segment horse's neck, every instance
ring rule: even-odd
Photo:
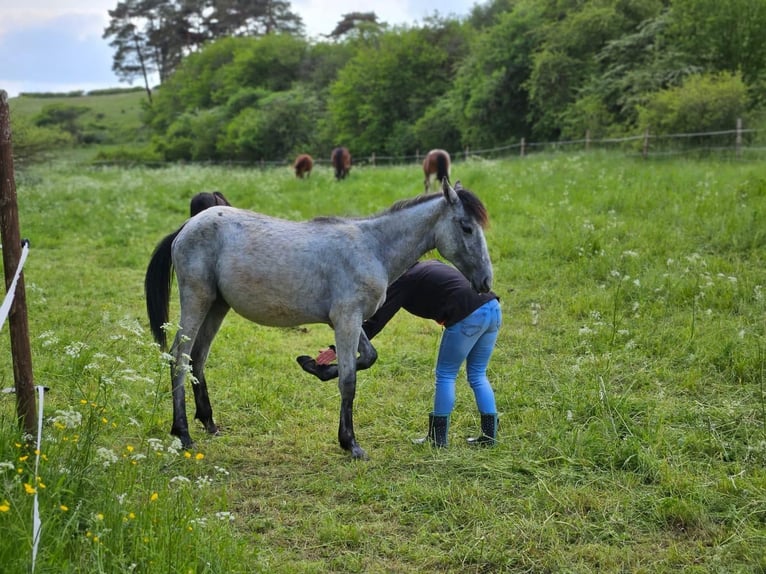
[[[380,260],[387,269],[390,280],[395,279],[419,259],[422,255],[435,248],[435,237],[434,228],[438,220],[442,216],[443,202],[439,200],[434,200],[416,205],[400,210],[383,214],[365,221],[365,226],[369,226],[373,240],[376,244]]]

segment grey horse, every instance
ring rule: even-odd
[[[487,210],[477,196],[457,183],[453,189],[445,179],[442,191],[400,201],[381,213],[365,218],[322,217],[300,223],[226,206],[209,207],[159,242],[153,254],[145,275],[145,297],[152,334],[163,350],[167,345],[165,327],[169,319],[169,298],[174,269],[180,298],[180,322],[171,350],[174,360],[171,370],[173,405],[172,435],[178,436],[185,448],[192,446],[186,415],[184,381],[188,370],[194,377],[195,416],[209,433],[218,433],[208,395],[204,367],[213,340],[230,308],[251,321],[268,326],[293,326],[311,323],[329,324],[334,330],[341,401],[338,441],[356,459],[368,457],[355,439],[353,416],[357,369],[369,368],[378,355],[361,328],[363,320],[371,316],[384,301],[387,286],[425,253],[435,249],[462,272],[477,291],[486,292],[492,287],[493,271],[483,230],[488,223]]]

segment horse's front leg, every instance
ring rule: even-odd
[[[353,459],[367,459],[368,457],[365,451],[360,447],[355,438],[353,419],[353,405],[356,387],[356,348],[360,346],[361,318],[357,321],[345,321],[341,324],[335,322],[336,353],[338,362],[339,382],[339,389],[341,397],[340,418],[339,423],[338,438],[341,448],[350,451]]]

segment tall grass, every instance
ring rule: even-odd
[[[468,386],[460,380],[449,449],[436,451],[409,442],[424,432],[432,399],[432,370],[440,333],[437,325],[400,313],[376,340],[379,363],[358,377],[356,433],[372,460],[354,464],[336,443],[339,394],[334,384],[317,382],[301,371],[293,358],[332,343],[332,333],[325,325],[275,330],[228,316],[207,362],[211,396],[222,436],[210,437],[194,425],[195,451],[183,452],[168,434],[171,414],[168,369],[147,331],[142,292],[143,274],[154,244],[184,221],[192,194],[218,188],[236,205],[296,220],[324,214],[367,215],[421,191],[419,167],[354,168],[349,179],[338,184],[322,166],[307,181],[296,181],[288,169],[267,171],[176,166],[156,171],[51,167],[21,173],[17,182],[23,235],[32,241],[25,274],[36,383],[48,386],[40,473],[34,476],[34,456],[15,425],[12,395],[0,400],[0,562],[7,573],[30,571],[32,492],[38,492],[43,523],[37,572],[678,572],[764,572],[766,566],[766,390],[764,386],[764,272],[766,173],[759,164],[676,161],[649,163],[595,154],[530,157],[524,160],[456,163],[452,174],[484,199],[493,220],[488,235],[505,321],[489,371],[500,411],[500,444],[494,449],[471,450],[462,439],[478,430],[478,416]],[[13,386],[9,345],[1,345],[0,386]],[[170,314],[179,312],[174,290]]]

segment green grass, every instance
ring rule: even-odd
[[[21,229],[32,245],[25,273],[36,383],[51,386],[45,402],[45,437],[38,485],[33,458],[16,430],[12,395],[0,399],[0,560],[6,573],[29,572],[32,499],[23,484],[38,488],[43,526],[37,572],[708,572],[766,572],[766,389],[764,385],[764,280],[766,173],[757,163],[672,161],[651,163],[595,154],[528,157],[524,160],[456,162],[452,175],[485,200],[493,220],[487,235],[505,320],[489,372],[500,411],[500,444],[494,449],[471,450],[462,439],[478,430],[478,415],[467,385],[460,379],[449,449],[436,451],[409,442],[426,431],[439,327],[402,313],[374,340],[381,356],[374,368],[360,374],[355,413],[357,438],[372,460],[354,463],[336,444],[339,398],[335,383],[319,383],[302,372],[293,359],[333,342],[326,325],[276,330],[229,316],[213,346],[207,372],[220,437],[206,437],[198,424],[191,428],[198,447],[187,456],[174,450],[169,436],[171,409],[167,369],[147,330],[142,292],[144,268],[156,243],[184,221],[192,194],[218,188],[236,205],[296,220],[323,214],[367,215],[422,191],[419,167],[355,168],[347,181],[336,183],[327,167],[319,167],[308,181],[297,181],[288,168],[271,170],[187,167],[129,170],[68,165],[31,168],[17,176]],[[0,386],[13,386],[9,345],[0,345]],[[174,289],[170,314],[177,319],[177,294]]]

